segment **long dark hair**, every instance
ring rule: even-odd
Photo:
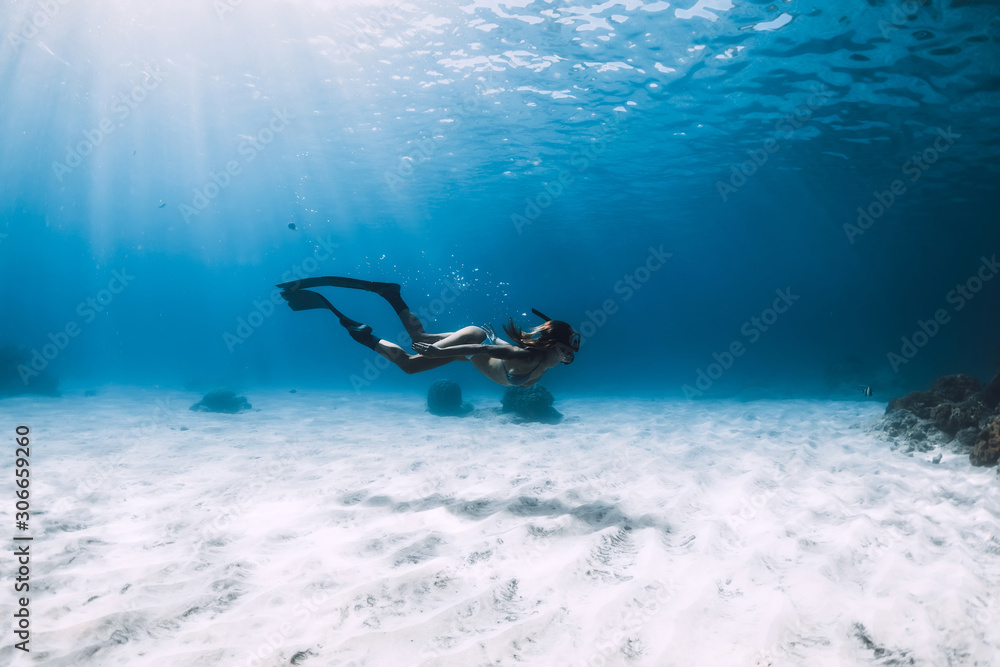
[[[575,333],[570,325],[564,321],[550,320],[532,329],[525,331],[515,324],[511,317],[509,321],[503,328],[518,346],[524,348],[544,349],[546,350],[554,348],[556,344],[561,342],[566,343]]]

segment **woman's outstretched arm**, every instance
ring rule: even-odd
[[[412,346],[414,350],[423,356],[435,358],[458,356],[466,356],[485,355],[499,359],[512,359],[523,354],[531,354],[526,350],[507,345],[467,344],[450,346],[441,348],[429,343],[416,342]]]

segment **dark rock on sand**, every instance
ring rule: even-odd
[[[980,425],[980,421],[984,416],[988,415],[988,411],[982,403],[974,397],[970,397],[960,403],[948,402],[943,402],[931,409],[930,417],[936,427],[948,435],[953,436],[963,429],[976,428]]]
[[[531,387],[509,387],[502,398],[502,413],[514,413],[526,421],[531,421],[547,423],[556,423],[560,421],[563,415],[553,408],[554,399],[551,393],[544,387],[536,385]]]
[[[234,392],[230,390],[215,390],[206,394],[201,401],[191,406],[189,410],[220,413],[234,414],[251,409],[251,405],[244,396],[236,396]]]
[[[998,372],[991,381],[984,389],[981,393],[980,397],[984,404],[990,409],[996,411],[1000,411],[1000,372]]]
[[[979,381],[968,375],[945,376],[933,381],[930,391],[918,391],[890,400],[884,418],[873,429],[904,445],[910,451],[928,451],[938,446],[948,445],[963,453],[968,453],[973,465],[992,465],[997,462],[1000,440],[997,434],[997,421],[1000,417],[1000,373],[985,389]]]
[[[913,414],[922,419],[930,419],[932,409],[941,403],[942,399],[936,392],[927,391],[920,391],[916,392],[912,392],[904,396],[891,399],[887,407],[886,414],[900,410],[904,410]]]
[[[934,381],[931,386],[931,391],[950,401],[957,402],[963,401],[983,389],[981,383],[975,378],[971,376],[962,374],[944,376],[939,378]]]
[[[428,411],[435,415],[442,416],[459,416],[467,414],[473,409],[471,405],[463,403],[461,390],[458,384],[450,380],[442,379],[436,381],[429,387],[427,399]]]
[[[944,442],[944,438],[929,420],[922,419],[912,412],[904,409],[900,409],[886,414],[874,430],[884,433],[889,439],[906,443],[909,450],[922,451],[928,451]]]
[[[970,460],[973,465],[980,466],[988,466],[997,464],[1000,459],[1000,416],[996,416],[981,432],[970,455]]]

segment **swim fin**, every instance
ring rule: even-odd
[[[373,335],[371,327],[365,324],[356,321],[348,317],[338,310],[324,297],[318,293],[307,290],[296,290],[292,291],[284,291],[280,294],[288,303],[293,311],[299,311],[313,309],[330,309],[338,318],[340,323],[354,340],[374,350],[381,339]]]
[[[401,286],[395,283],[368,281],[346,277],[326,276],[320,277],[304,278],[300,280],[283,283],[275,285],[286,292],[308,288],[325,286],[334,287],[341,287],[364,290],[375,293],[387,300],[397,313],[410,309],[401,298],[400,293]]]

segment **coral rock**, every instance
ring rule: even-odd
[[[970,455],[970,461],[973,465],[980,466],[988,466],[997,464],[1000,454],[1000,416],[994,418],[986,428],[982,430]]]
[[[984,406],[973,397],[960,403],[944,402],[931,409],[930,418],[938,429],[949,435],[953,436],[963,429],[979,427],[980,420],[984,413]]]
[[[434,382],[429,388],[427,398],[428,411],[435,415],[446,416],[465,415],[473,409],[471,405],[463,403],[461,390],[459,385],[451,380],[442,379]]]
[[[1000,409],[1000,372],[998,372],[991,381],[980,394],[980,398],[987,407],[994,410]]]
[[[555,423],[561,420],[562,414],[552,407],[554,399],[551,393],[544,387],[536,385],[528,388],[522,387],[510,387],[506,390],[502,399],[502,412],[513,412],[525,420],[549,423]]]
[[[190,407],[190,410],[231,414],[235,414],[246,410],[250,410],[252,406],[248,402],[246,398],[242,396],[236,396],[234,392],[229,390],[216,390],[210,392],[204,396],[202,400]]]
[[[919,391],[917,392],[912,392],[902,397],[894,398],[890,400],[886,410],[886,414],[901,410],[905,410],[911,412],[918,417],[922,419],[930,419],[932,410],[943,402],[942,396],[930,391]]]
[[[982,385],[977,379],[971,376],[962,374],[944,376],[934,380],[931,386],[931,391],[936,393],[948,400],[954,402],[962,402],[974,394],[982,390]]]

